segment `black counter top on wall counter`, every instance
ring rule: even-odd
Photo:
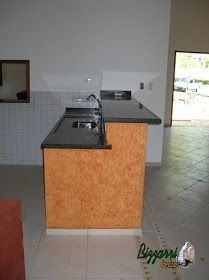
[[[142,104],[138,102],[135,98],[131,97],[131,100],[101,100],[102,107],[103,109],[103,113],[105,122],[117,122],[136,123],[161,124],[161,119],[159,118]]]
[[[107,145],[105,129],[101,130],[102,125],[106,122],[131,123],[161,124],[161,120],[143,105],[133,98],[129,100],[101,100],[103,114],[103,118],[101,118],[102,114],[100,108],[66,108],[66,111],[49,134],[41,145],[41,148],[60,148],[83,149],[111,149],[111,143]],[[83,128],[76,128],[74,124],[78,123],[83,124],[91,122],[95,124],[95,127],[91,129]]]
[[[41,148],[60,148],[83,149],[111,149],[111,145],[107,144],[106,139],[106,134],[101,129],[103,123],[101,117],[100,110],[96,108],[66,108],[66,111],[43,142],[41,145]],[[88,128],[88,125],[90,125],[92,124],[95,126],[92,128]]]

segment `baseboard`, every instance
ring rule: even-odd
[[[140,235],[140,237],[142,233],[141,229],[89,229],[88,231],[88,235],[121,235],[132,236],[136,236]]]
[[[165,128],[170,127],[171,127],[171,124],[164,124],[164,126]]]
[[[86,229],[46,229],[46,234],[51,235],[86,235],[88,234],[88,230]]]
[[[142,234],[142,230],[140,229],[134,228],[136,229],[48,229],[46,230],[46,234],[51,235],[93,235],[106,235],[133,236],[141,236]]]
[[[146,164],[144,164],[148,167],[161,167],[162,166],[162,162],[146,162]]]

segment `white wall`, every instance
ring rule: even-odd
[[[198,0],[200,1],[192,0],[171,0],[171,14],[170,33],[169,52],[168,63],[167,78],[167,82],[165,116],[165,124],[170,126],[171,121],[173,86],[174,67],[175,59],[175,51],[198,52],[209,53],[209,41],[208,37],[209,23],[209,17],[208,13],[209,9],[209,0]]]
[[[159,75],[154,82],[152,91],[136,93],[137,98],[155,113],[161,117],[163,122],[165,98],[165,87],[168,43],[170,0],[61,0],[33,0],[1,0],[0,19],[0,34],[1,42],[0,59],[31,59],[31,90],[35,92],[52,91],[48,77],[53,76],[55,81],[60,80],[60,76],[67,77],[74,73],[93,73],[99,76],[106,70],[111,70],[133,72],[158,73]],[[147,162],[161,162],[163,134],[163,126],[150,126]]]

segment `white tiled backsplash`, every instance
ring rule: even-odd
[[[89,90],[87,92],[75,90],[70,92],[31,92],[31,98],[30,103],[0,103],[0,164],[36,165],[42,165],[42,151],[40,147],[41,143],[64,112],[66,107],[85,107],[94,106],[94,104],[85,100],[87,96],[92,93],[98,95],[98,92]],[[82,99],[78,104],[78,98]]]

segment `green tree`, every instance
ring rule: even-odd
[[[209,57],[206,57],[202,59],[202,67],[205,68],[209,68]]]
[[[176,67],[180,68],[184,68],[186,69],[191,68],[195,68],[199,67],[199,63],[196,58],[193,57],[192,54],[186,53],[177,53],[176,56]]]

